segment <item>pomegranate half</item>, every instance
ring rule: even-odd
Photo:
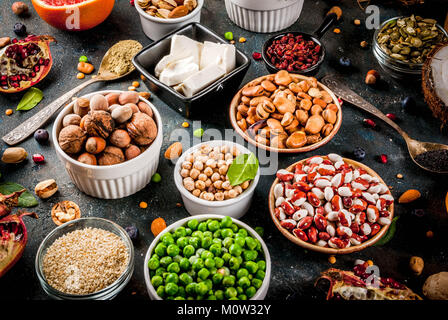
[[[51,68],[53,62],[50,50],[49,43],[56,40],[52,36],[46,35],[39,36],[31,35],[21,40],[13,39],[12,43],[1,49],[0,50],[0,92],[11,93],[19,92],[33,86],[39,82],[47,75]]]

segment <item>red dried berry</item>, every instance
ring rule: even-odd
[[[395,114],[391,113],[387,113],[386,115],[390,120],[395,121],[397,118]]]
[[[41,154],[33,154],[32,158],[35,163],[40,164],[44,162],[45,160],[44,156]]]
[[[373,120],[369,119],[364,119],[363,122],[365,126],[369,127],[374,128],[376,127],[376,123]]]
[[[260,60],[262,57],[261,53],[257,52],[254,52],[252,55],[253,59],[258,60]]]
[[[135,5],[135,0],[130,0],[130,5],[133,6]]]
[[[379,157],[380,162],[384,164],[386,164],[388,161],[387,155],[383,154],[382,153]]]

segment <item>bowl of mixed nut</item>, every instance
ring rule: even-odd
[[[142,28],[145,34],[152,40],[157,41],[169,33],[183,26],[192,22],[200,22],[200,18],[201,10],[205,0],[137,0],[135,7],[140,17]]]
[[[340,103],[334,93],[314,78],[296,74],[291,74],[284,70],[276,73],[260,77],[246,84],[233,98],[229,111],[232,126],[245,140],[258,147],[270,151],[282,153],[295,153],[311,151],[329,142],[336,134],[342,124],[342,112]]]
[[[360,163],[332,153],[325,156],[314,156],[297,162],[286,168],[278,171],[269,193],[269,206],[271,217],[279,231],[292,242],[307,249],[328,254],[345,254],[359,251],[376,243],[387,231],[394,215],[394,199],[388,187],[378,174],[370,168]]]
[[[128,196],[140,190],[146,186],[157,169],[162,142],[162,120],[156,108],[147,100],[134,91],[125,91],[107,90],[92,93],[76,99],[65,107],[59,114],[55,121],[52,136],[57,155],[62,162],[75,185],[83,192],[94,197],[106,199],[114,199]]]
[[[196,145],[189,149],[178,159],[174,171],[174,178],[176,186],[181,194],[186,210],[192,215],[204,214],[210,212],[217,214],[227,215],[236,218],[242,217],[248,211],[260,175],[258,164],[258,160],[255,155],[242,145],[228,141],[214,140]]]

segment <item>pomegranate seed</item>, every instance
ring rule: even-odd
[[[33,154],[32,158],[35,163],[40,164],[44,162],[45,160],[44,156],[41,154]]]
[[[38,66],[37,64],[35,67],[34,65],[34,70],[35,72],[39,72],[40,68],[39,64]]]
[[[387,113],[386,115],[390,120],[395,121],[397,118],[395,114],[391,113]]]
[[[44,59],[42,58],[40,58],[38,62],[39,65],[43,65],[44,63]]]
[[[364,119],[363,122],[365,126],[369,127],[374,128],[376,127],[376,123],[373,120],[369,119]]]
[[[130,5],[133,6],[135,5],[135,0],[130,0]]]
[[[36,74],[33,70],[33,73],[32,71],[30,75],[33,79],[36,75]]]
[[[13,40],[12,38],[12,43],[14,44],[18,42],[18,39],[14,38]]]
[[[343,102],[343,100],[339,97],[338,96],[338,101],[341,106],[342,106]]]
[[[386,164],[388,161],[387,155],[383,154],[382,153],[379,157],[381,163]]]
[[[261,53],[257,52],[254,52],[252,55],[253,59],[258,60],[260,60],[262,56]]]

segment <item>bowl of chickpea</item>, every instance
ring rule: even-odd
[[[232,186],[229,181],[227,175],[227,170],[232,163],[236,156],[242,153],[250,153],[250,150],[239,144],[229,141],[217,140],[197,144],[184,152],[177,162],[174,169],[174,176],[175,184],[181,195],[185,207],[190,215],[196,215],[209,213],[229,216],[235,218],[241,218],[249,209],[256,186],[259,180],[260,172],[259,168],[256,175],[253,180],[248,180],[238,185]]]

